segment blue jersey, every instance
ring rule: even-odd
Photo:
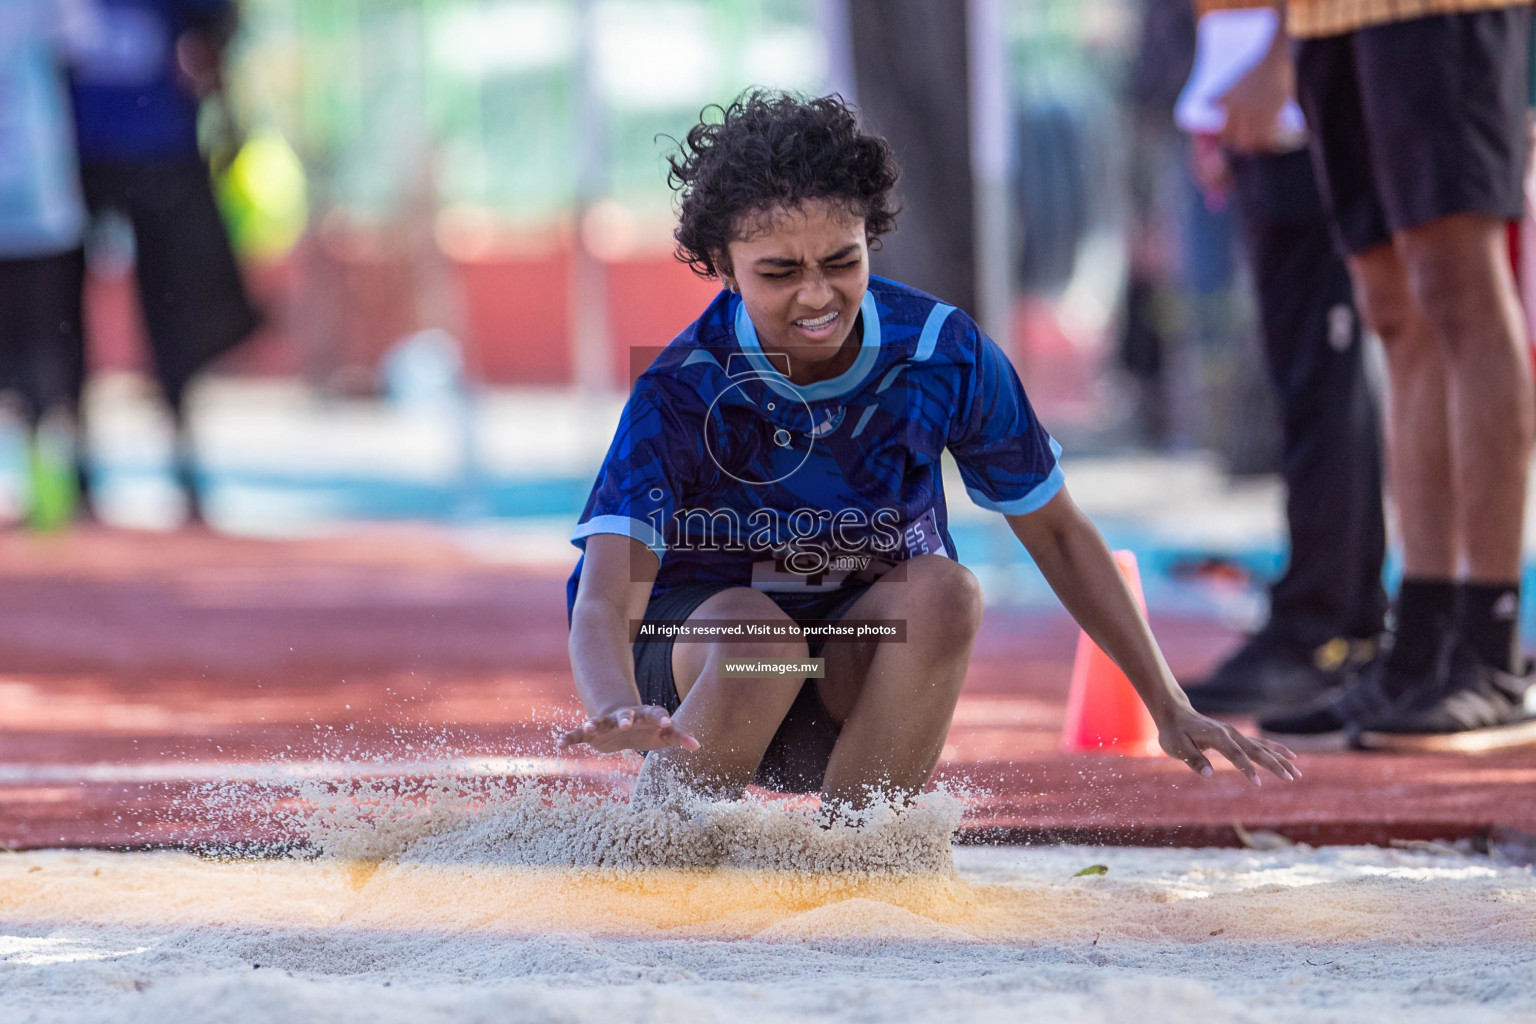
[[[96,0],[100,25],[93,43],[80,51],[71,72],[74,108],[80,157],[88,161],[141,161],[198,158],[199,154],[197,128],[199,102],[180,81],[175,46],[181,33],[228,10],[232,0]]]
[[[1012,365],[968,315],[916,289],[873,276],[861,304],[861,343],[851,367],[834,378],[800,386],[789,382],[783,356],[763,351],[740,297],[723,291],[639,376],[572,540],[579,547],[594,533],[622,534],[643,542],[661,558],[653,594],[684,584],[718,581],[770,591],[815,591],[877,577],[898,561],[928,553],[959,557],[947,528],[940,454],[951,451],[970,496],[981,506],[1012,515],[1038,510],[1061,489],[1060,448],[1039,424]],[[579,562],[568,585],[568,605],[573,604],[582,567]]]

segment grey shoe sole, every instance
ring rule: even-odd
[[[1356,738],[1356,745],[1364,749],[1387,752],[1418,753],[1478,753],[1532,745],[1536,745],[1536,718],[1507,725],[1449,733],[1407,734],[1361,731]]]

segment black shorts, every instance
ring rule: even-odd
[[[756,784],[785,793],[815,792],[821,788],[826,767],[840,731],[820,697],[814,680],[807,680],[771,741],[753,779]],[[676,712],[681,705],[671,667],[673,639],[638,641],[632,646],[636,676],[642,702]],[[796,622],[841,619],[872,583],[846,585],[823,593],[767,593],[777,606]],[[709,597],[740,584],[712,583],[675,587],[652,597],[645,612],[645,621],[684,621]],[[808,656],[819,657],[826,640],[814,639],[808,642]]]
[[[82,325],[82,286],[85,262],[83,250],[77,249],[62,254],[20,259],[0,259],[0,392],[14,393],[22,399],[24,416],[32,423],[51,408],[60,405],[74,408],[84,383],[85,352]]]
[[[1520,219],[1524,209],[1523,187],[1529,149],[1528,123],[1531,7],[1437,15],[1359,29],[1342,35],[1300,41],[1297,50],[1297,93],[1309,124],[1314,165],[1340,243],[1348,254],[1360,253],[1391,241],[1392,235],[1453,214],[1478,214],[1505,220]]]

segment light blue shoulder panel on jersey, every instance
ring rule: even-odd
[[[913,359],[918,362],[926,361],[933,353],[937,345],[940,333],[949,316],[954,312],[956,307],[943,303],[937,303],[925,321]]]
[[[1050,450],[1057,461],[1048,476],[1020,498],[998,502],[967,486],[967,493],[976,504],[982,508],[1008,515],[1025,515],[1040,509],[1059,493],[1064,485],[1064,474],[1059,461],[1063,449],[1055,438],[1050,438]]]
[[[623,515],[607,514],[595,516],[576,527],[571,539],[574,543],[596,534],[617,534],[627,536],[643,543],[660,557],[666,550],[665,538],[651,524]]]

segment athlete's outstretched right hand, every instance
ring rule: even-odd
[[[611,753],[626,749],[641,751],[678,747],[691,751],[699,749],[699,741],[674,723],[666,709],[659,706],[642,705],[617,708],[588,720],[580,728],[568,731],[557,742],[557,748],[568,749],[584,743],[603,753]]]

